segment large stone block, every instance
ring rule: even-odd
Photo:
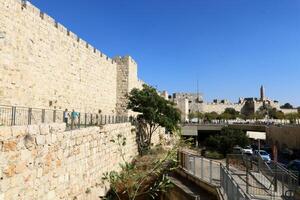
[[[46,141],[46,137],[43,135],[37,135],[35,139],[36,139],[36,144],[39,145],[44,145]]]
[[[11,136],[12,138],[12,132],[11,127],[7,126],[0,126],[0,140],[6,140],[10,138]]]
[[[13,140],[5,140],[7,141],[3,141],[3,148],[2,146],[3,150],[4,151],[15,151],[17,148],[17,142]]]

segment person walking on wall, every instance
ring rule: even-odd
[[[63,122],[67,124],[65,125],[68,126],[68,109],[64,109],[66,110],[63,112]]]
[[[73,129],[75,122],[76,118],[77,120],[78,113],[74,111],[74,108],[71,113],[71,121],[72,125],[71,126]]]

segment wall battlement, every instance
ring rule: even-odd
[[[58,22],[50,16],[43,12],[38,8],[32,4],[28,1],[16,0],[12,0],[14,1],[18,4],[19,4],[21,11],[22,9],[25,13],[27,11],[28,13],[26,14],[30,14],[41,17],[39,18],[55,28],[57,28],[61,33],[71,37],[74,41],[78,42],[82,47],[86,47],[86,48],[94,53],[98,56],[102,58],[102,57],[107,61],[113,63],[115,62],[109,57],[103,53],[99,50],[98,50],[90,44],[78,36],[74,33]],[[132,58],[133,62],[136,62],[133,60]]]
[[[112,59],[68,29],[51,17],[43,12],[27,1],[15,0],[4,0],[0,2],[0,16],[4,16],[0,22],[0,32],[3,33],[0,39],[0,104],[33,107],[38,107],[54,109],[73,109],[80,112],[93,113],[100,111],[104,114],[124,114],[125,110],[119,109],[120,105],[125,108],[126,100],[126,94],[134,87],[140,88],[141,84],[137,76],[137,64],[131,56],[119,57],[123,61],[118,64],[116,59]],[[117,112],[122,110],[122,113]]]

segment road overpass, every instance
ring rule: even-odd
[[[222,128],[227,127],[240,130],[247,131],[266,132],[266,142],[271,146],[275,144],[278,150],[281,150],[287,148],[297,151],[300,157],[300,125],[277,125],[269,124],[271,125],[261,124],[182,124],[182,136],[186,137],[190,137],[194,138],[195,144],[200,143],[204,140],[211,135],[216,134],[220,134]]]
[[[198,134],[210,132],[212,133],[216,133],[220,132],[223,128],[227,127],[235,129],[237,129],[245,131],[252,131],[265,132],[267,127],[266,125],[246,124],[184,124],[182,127],[182,135],[185,136],[198,136]]]

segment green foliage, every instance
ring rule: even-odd
[[[141,126],[138,132],[139,136],[139,146],[144,149],[148,150],[150,148],[152,135],[159,127],[163,127],[170,131],[175,131],[179,129],[178,125],[181,118],[179,110],[175,108],[173,103],[169,101],[158,95],[156,89],[150,86],[144,84],[142,89],[133,89],[128,96],[129,100],[127,108],[132,110],[135,112],[139,113],[137,117],[138,121]]]
[[[295,123],[297,118],[298,120],[300,117],[300,113],[288,113],[290,114],[286,114],[285,117],[286,119],[290,120],[291,123]]]
[[[195,112],[189,113],[189,117],[188,115],[189,119],[191,119],[195,118],[202,119],[204,118],[204,114],[200,112],[196,111],[198,112]]]
[[[134,162],[130,163],[125,161],[124,164],[120,164],[121,172],[112,171],[103,175],[102,181],[110,183],[112,193],[105,198],[108,199],[119,199],[119,200],[123,199],[134,200],[137,198],[143,197],[155,199],[160,192],[165,192],[168,188],[172,187],[170,180],[165,176],[166,170],[170,171],[175,169],[177,165],[177,147],[167,152],[158,147],[158,149],[152,149],[149,154],[139,158]]]
[[[293,106],[289,103],[285,103],[285,104],[280,107],[280,108],[285,109],[293,109]]]
[[[222,118],[225,119],[235,119],[239,116],[239,112],[237,111],[233,108],[226,108],[223,114],[227,115],[227,118]]]
[[[223,159],[224,157],[224,155],[216,151],[212,151],[209,150],[205,151],[205,156],[206,158],[215,159]]]
[[[241,130],[236,129],[224,128],[223,128],[220,135],[213,135],[206,139],[205,143],[208,148],[214,150],[221,152],[224,155],[231,152],[233,147],[236,145],[243,147],[247,146],[249,144],[249,140],[247,136],[246,137],[246,133]]]
[[[219,116],[218,113],[214,112],[209,112],[211,113],[205,113],[204,115],[204,119],[207,121],[211,121],[217,119],[218,119]]]
[[[255,114],[255,118],[258,119],[262,119],[266,116],[267,116],[272,119],[283,119],[285,118],[285,114],[281,111],[279,111],[275,108],[274,108],[267,104],[268,105],[261,106],[257,112]]]
[[[210,121],[217,119],[219,120],[223,119],[226,120],[235,119],[239,117],[239,112],[232,108],[226,108],[224,112],[221,114],[219,114],[215,112],[205,113],[204,116],[205,120]]]

